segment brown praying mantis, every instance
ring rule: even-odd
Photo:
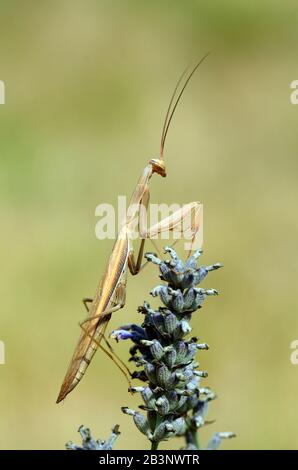
[[[146,239],[155,239],[161,232],[179,230],[183,221],[190,220],[188,227],[183,227],[190,230],[193,243],[202,221],[201,205],[197,202],[188,203],[147,230],[146,211],[149,204],[149,181],[154,173],[163,177],[167,176],[163,154],[165,143],[170,124],[177,106],[186,87],[192,76],[208,54],[206,54],[195,66],[187,76],[178,94],[178,89],[186,73],[187,68],[180,77],[172,94],[165,118],[161,137],[159,158],[151,159],[145,168],[139,180],[131,197],[126,216],[113,247],[105,272],[97,288],[93,299],[85,298],[83,302],[88,312],[87,318],[80,325],[82,331],[60,390],[57,403],[61,401],[73,390],[83,377],[98,347],[106,353],[113,360],[115,355],[122,367],[116,362],[117,366],[126,374],[123,368],[130,374],[125,364],[117,357],[106,339],[105,334],[109,321],[113,313],[125,306],[127,273],[128,269],[133,276],[140,272],[143,258],[144,246]],[[141,241],[138,254],[135,260],[132,236],[136,221]],[[102,339],[106,343],[108,350],[101,344]],[[177,98],[174,104],[174,99],[177,94]],[[87,303],[91,304],[89,309]]]

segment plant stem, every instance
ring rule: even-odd
[[[192,442],[199,451],[200,448],[200,444],[199,442],[198,433],[196,429],[195,430],[191,430]]]
[[[151,444],[151,450],[157,450],[158,448],[158,443],[159,445],[158,441],[152,441]]]

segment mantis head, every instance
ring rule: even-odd
[[[151,164],[153,173],[157,173],[163,177],[167,176],[166,175],[166,172],[164,160],[162,159],[152,159],[148,162]]]

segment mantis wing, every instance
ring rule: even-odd
[[[110,257],[106,271],[97,289],[87,319],[82,323],[87,325],[85,325],[81,334],[63,382],[57,401],[57,404],[64,399],[68,393],[70,393],[80,381],[91,361],[102,339],[113,311],[117,310],[123,306],[125,298],[125,289],[127,273],[127,266],[129,251],[129,245],[127,237],[119,237],[116,242]]]

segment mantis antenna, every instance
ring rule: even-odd
[[[177,83],[175,87],[172,95],[170,101],[166,114],[162,131],[160,146],[160,157],[163,158],[165,143],[170,124],[174,115],[175,111],[184,91],[188,84],[190,80],[198,68],[207,57],[211,53],[209,52],[203,56],[200,60],[194,67],[189,74],[178,96],[171,111],[171,108],[177,91],[181,82],[187,71],[189,67],[184,70]]]

